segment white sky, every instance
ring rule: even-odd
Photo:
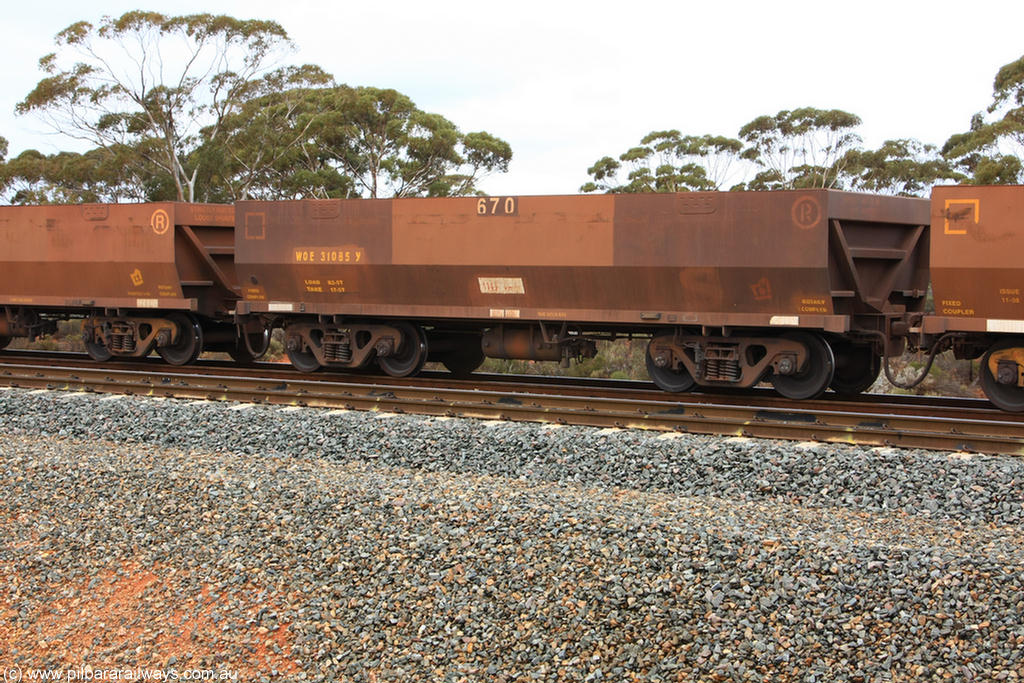
[[[618,156],[650,131],[676,128],[684,134],[736,135],[741,126],[757,116],[802,106],[845,109],[862,117],[865,146],[876,146],[888,138],[913,137],[939,146],[952,134],[966,129],[971,115],[990,104],[992,81],[999,67],[1024,55],[1024,1],[846,2],[748,2],[560,1],[476,2],[255,0],[221,2],[178,0],[170,11],[165,4],[107,0],[94,4],[59,0],[40,4],[21,2],[6,8],[0,33],[5,49],[0,105],[0,135],[10,140],[10,157],[30,147],[46,152],[79,148],[66,139],[48,135],[39,120],[14,115],[14,107],[41,78],[37,59],[53,49],[53,35],[70,24],[143,7],[177,14],[208,12],[277,20],[299,47],[291,62],[318,64],[344,84],[394,88],[411,97],[421,109],[443,115],[465,131],[485,130],[510,142],[514,156],[509,173],[488,178],[481,187],[492,194],[573,194],[588,178],[585,170],[602,155]]]

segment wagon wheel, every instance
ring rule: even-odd
[[[1021,347],[1024,343],[1019,339],[1008,339],[997,343],[988,350],[983,357],[981,365],[981,384],[985,394],[996,407],[1008,412],[1024,412],[1024,389],[1015,384],[1003,384],[998,382],[990,367],[990,359],[993,353],[1006,349]]]
[[[815,398],[821,395],[832,381],[835,370],[835,362],[832,350],[820,336],[807,333],[795,333],[785,338],[801,343],[807,349],[808,355],[804,367],[801,371],[789,375],[773,374],[770,380],[778,393],[787,398],[794,400],[802,400]]]
[[[90,358],[98,362],[104,362],[108,361],[112,358],[113,354],[102,342],[94,341],[87,341],[85,344],[85,348]]]
[[[203,348],[203,337],[202,330],[198,322],[192,316],[182,313],[173,313],[167,316],[167,320],[175,324],[178,332],[177,339],[172,345],[157,346],[157,353],[168,363],[172,365],[185,365],[197,359]]]
[[[98,362],[105,362],[114,357],[114,353],[104,344],[102,338],[97,338],[93,333],[86,337],[90,336],[94,339],[85,341],[85,352],[89,354],[89,357]]]
[[[678,370],[668,367],[657,367],[651,355],[651,348],[652,340],[648,345],[645,357],[648,374],[657,387],[666,392],[677,393],[690,391],[695,386],[696,382],[685,366],[680,366]]]
[[[301,372],[310,373],[318,371],[322,367],[317,358],[312,352],[306,351],[296,351],[288,350],[287,355],[292,365]]]
[[[881,358],[874,351],[870,345],[855,345],[842,342],[837,342],[832,345],[835,361],[835,371],[830,386],[836,393],[842,396],[853,396],[861,393],[872,386],[877,379],[881,369]]]
[[[235,342],[234,346],[227,351],[228,355],[239,364],[249,364],[264,356],[269,348],[270,336],[270,330],[265,328],[257,333],[248,333],[242,332]]]
[[[400,323],[393,325],[401,334],[398,349],[386,356],[377,357],[377,364],[389,375],[395,377],[404,377],[417,373],[427,359],[427,341],[422,329],[409,323]]]
[[[485,358],[480,342],[480,337],[472,334],[467,341],[460,342],[457,349],[446,353],[440,358],[441,362],[450,373],[457,377],[467,377],[480,367]]]

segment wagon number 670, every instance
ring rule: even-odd
[[[517,215],[518,209],[518,202],[516,197],[480,197],[477,203],[477,214],[481,216],[507,215]]]

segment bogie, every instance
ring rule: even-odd
[[[1010,412],[1024,412],[1024,338],[1009,338],[994,344],[983,356],[981,364],[981,383],[986,396],[1000,409]]]
[[[649,375],[660,388],[670,392],[689,391],[694,385],[739,389],[752,387],[767,377],[782,377],[783,391],[806,393],[795,388],[801,381],[801,372],[807,368],[808,357],[816,348],[808,338],[813,335],[766,335],[753,330],[749,335],[736,332],[728,336],[701,335],[697,330],[681,329],[672,335],[655,336],[647,346],[646,363]]]

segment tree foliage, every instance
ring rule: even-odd
[[[322,114],[317,99],[318,90],[307,86],[320,80],[318,68],[306,66],[288,71],[275,72],[264,88],[260,88],[234,112],[224,117],[219,124],[219,136],[210,129],[203,130],[202,143],[195,152],[199,164],[210,171],[205,201],[231,201],[244,198],[277,199],[338,196],[338,187],[352,186],[335,172],[325,173],[324,155],[320,149],[318,117]],[[324,86],[333,87],[333,81],[325,74]]]
[[[847,152],[858,147],[862,139],[853,130],[862,122],[858,116],[838,109],[825,110],[808,107],[781,111],[774,115],[759,116],[742,127],[738,136],[747,144],[742,157],[752,162],[760,169],[746,189],[761,190],[805,188],[832,188],[841,186],[847,161]]]
[[[1024,157],[1024,57],[999,68],[993,83],[993,100],[984,113],[980,112],[973,116],[968,131],[951,135],[942,148],[942,155],[950,161],[975,184],[1010,184],[1024,181],[1024,169],[1021,162]]]
[[[15,186],[15,202],[152,200],[225,201],[247,198],[450,195],[476,193],[478,180],[490,173],[507,171],[512,152],[508,143],[486,132],[463,133],[445,117],[419,110],[409,98],[394,90],[337,85],[331,76],[315,65],[272,67],[292,46],[284,30],[274,22],[200,14],[180,17],[137,11],[97,23],[77,22],[57,35],[58,51],[39,60],[47,74],[18,106],[19,114],[38,114],[58,132],[93,144],[85,154],[62,153],[50,156],[29,151],[1,168]],[[93,175],[80,173],[81,165],[95,165]]]
[[[225,137],[206,146],[201,153],[221,156],[223,163],[221,181],[233,197],[250,196],[277,198],[297,196],[340,197],[352,196],[375,197],[444,196],[475,193],[478,180],[490,173],[507,170],[512,153],[508,143],[486,132],[462,133],[445,117],[420,110],[408,97],[394,90],[340,85],[326,88],[302,88],[268,93],[247,103],[238,114],[224,120]],[[220,149],[227,144],[231,151]]]
[[[20,204],[75,203],[110,201],[141,201],[146,199],[146,184],[150,179],[134,176],[132,165],[124,162],[133,154],[130,149],[95,149],[85,153],[61,152],[48,156],[34,150],[27,150],[3,165],[12,203]]]
[[[461,134],[455,125],[441,115],[422,111],[406,96],[394,90],[368,87],[351,88],[343,86],[322,93],[326,112],[319,137],[337,168],[354,182],[357,194],[369,197],[391,196],[396,197],[465,195],[475,191],[475,183],[486,174],[496,171],[506,171],[511,158],[511,147],[505,142],[485,132]]]
[[[587,172],[594,179],[580,187],[581,192],[637,193],[642,192],[676,192],[721,189],[742,149],[742,143],[738,140],[721,136],[684,136],[677,130],[651,132],[641,139],[641,144],[621,154],[617,160],[607,156],[598,160]],[[619,181],[618,174],[624,167],[627,171],[626,182]]]
[[[208,137],[217,138],[219,123],[249,97],[268,68],[291,44],[283,28],[273,22],[204,14],[168,16],[154,12],[132,11],[117,18],[105,17],[96,25],[81,20],[56,35],[57,51],[44,56],[39,63],[46,75],[17,107],[19,113],[36,113],[58,132],[83,140],[118,157],[127,149],[135,152],[127,161],[148,177],[166,173],[173,184],[177,200],[193,200],[200,169],[188,153],[195,147],[200,130],[206,128]]]
[[[909,196],[921,196],[926,194],[937,180],[963,181],[967,176],[954,170],[951,164],[940,156],[936,147],[913,139],[886,140],[877,150],[852,149],[848,151],[843,162],[844,172],[849,178],[850,189],[876,193]]]
[[[10,181],[9,173],[6,162],[6,157],[8,150],[8,142],[5,137],[0,136],[0,194],[4,193]]]
[[[1015,61],[1001,67],[994,80],[993,89],[993,102],[988,109],[991,113],[1006,105],[1019,107],[1024,105],[1024,55]]]
[[[587,170],[592,180],[581,187],[583,192],[672,192],[720,189],[729,183],[732,190],[766,190],[816,188],[847,189],[898,195],[924,195],[937,180],[961,181],[966,177],[938,153],[937,147],[911,139],[888,140],[875,150],[864,149],[854,129],[862,122],[858,116],[838,109],[826,110],[804,107],[755,118],[739,130],[739,139],[720,136],[685,136],[676,130],[650,132],[639,144],[616,158],[603,157]],[[1003,167],[988,161],[990,174],[1014,168],[1008,161]],[[751,180],[732,183],[740,171]],[[618,178],[623,169],[629,171],[624,182]]]

